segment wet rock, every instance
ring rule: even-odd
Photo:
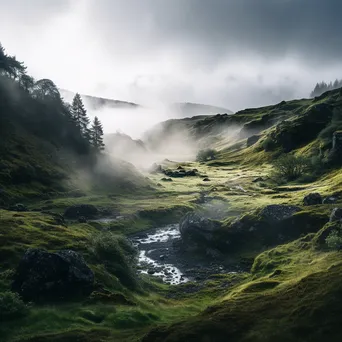
[[[24,205],[20,203],[18,203],[14,205],[9,208],[9,210],[13,211],[22,212],[28,211],[28,208]]]
[[[54,253],[50,253],[41,249],[28,249],[21,260],[15,274],[12,286],[12,290],[19,293],[25,301],[59,300],[79,297],[88,295],[93,291],[94,278],[94,274],[85,262],[82,256],[74,251],[70,250],[64,250]]]
[[[300,211],[302,209],[301,208],[297,206],[285,205],[268,205],[261,210],[260,215],[265,219],[271,221],[279,221],[287,218],[291,216],[295,213]]]
[[[329,220],[330,222],[341,221],[342,219],[342,208],[334,208],[330,216],[330,220]]]
[[[304,205],[308,206],[313,205],[315,205],[322,204],[323,200],[322,201],[322,196],[318,193],[311,193],[304,197],[303,201]]]
[[[148,274],[152,275],[155,274],[155,270],[153,269],[149,269],[148,272]]]
[[[257,177],[255,178],[254,178],[252,182],[255,183],[260,182],[265,180],[261,177]]]
[[[78,222],[81,223],[87,223],[87,219],[83,216],[82,216],[78,218]]]
[[[200,215],[195,213],[189,213],[181,219],[179,228],[182,240],[187,250],[188,249],[195,249],[199,248],[204,245],[205,246],[207,242],[211,240],[213,236],[213,232],[220,228],[219,223],[211,220]]]
[[[333,204],[337,202],[337,198],[332,196],[324,198],[322,203],[325,204]]]
[[[81,217],[85,217],[86,219],[90,219],[94,218],[99,214],[99,210],[93,205],[87,204],[80,204],[78,205],[74,205],[67,208],[64,213],[64,217],[68,218],[69,219],[77,219]]]

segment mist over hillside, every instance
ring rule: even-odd
[[[98,116],[103,123],[105,134],[120,132],[130,135],[134,139],[140,139],[144,133],[152,127],[160,122],[171,119],[190,117],[197,115],[212,115],[220,113],[232,114],[231,110],[224,108],[210,105],[193,103],[172,103],[170,104],[157,102],[145,105],[130,102],[122,101],[99,97],[86,95],[81,95],[86,108],[90,117]],[[70,102],[75,94],[75,93],[64,89],[60,90],[62,96],[65,100]]]

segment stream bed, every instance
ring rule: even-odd
[[[200,258],[183,251],[182,246],[180,233],[178,227],[178,223],[173,225],[169,225],[131,236],[131,240],[135,246],[139,249],[139,255],[138,264],[139,272],[156,276],[162,278],[164,282],[171,284],[179,284],[191,281],[202,281],[214,274],[225,273],[230,273],[236,270],[227,268],[218,261],[207,258]]]

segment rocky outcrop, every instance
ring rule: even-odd
[[[330,222],[342,221],[342,208],[334,208],[330,216]]]
[[[333,204],[337,202],[337,198],[333,196],[329,196],[325,198],[324,198],[322,203],[325,204]]]
[[[12,285],[12,290],[19,293],[25,301],[31,301],[60,300],[62,299],[75,298],[89,295],[93,291],[94,278],[94,274],[85,262],[82,256],[74,251],[70,250],[64,250],[54,253],[50,253],[41,249],[28,249],[25,253],[16,271]]]
[[[22,212],[28,211],[28,208],[24,205],[20,203],[18,203],[14,205],[9,208],[9,210],[13,211]]]
[[[84,217],[86,219],[90,219],[94,218],[99,214],[99,210],[93,205],[87,204],[80,204],[78,205],[74,205],[67,208],[64,213],[64,217],[70,219],[74,219],[78,220],[80,217]]]
[[[323,202],[322,196],[318,193],[311,193],[304,197],[303,202],[305,206],[316,205],[322,204]]]
[[[190,170],[185,170],[184,168],[180,167],[176,170],[172,170],[166,169],[168,170],[163,170],[163,172],[166,176],[175,178],[179,178],[191,176],[197,176],[197,172],[194,169]]]
[[[214,235],[213,243],[217,249],[225,253],[235,253],[244,250],[257,250],[261,248],[270,247],[285,243],[305,235],[319,231],[328,221],[329,217],[321,212],[303,211],[300,207],[289,205],[270,205],[260,209],[256,210],[245,215],[239,217],[232,221],[224,223],[221,228]]]
[[[297,206],[285,205],[269,205],[265,207],[260,211],[260,216],[264,219],[270,222],[274,222],[283,220],[291,216],[297,212],[298,212],[302,209],[301,208]]]
[[[220,224],[216,221],[211,220],[196,213],[189,213],[183,217],[180,222],[179,227],[180,232],[181,236],[185,249],[190,250],[194,250],[199,249],[203,247],[208,247],[209,249],[210,242],[213,238],[214,232],[220,228]]]

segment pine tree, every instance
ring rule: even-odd
[[[72,113],[73,119],[80,130],[83,137],[89,141],[90,141],[90,132],[88,126],[90,121],[88,117],[87,116],[87,112],[83,104],[80,94],[76,93],[75,97],[73,98],[72,105]]]
[[[105,145],[104,146],[103,139],[103,130],[102,125],[98,118],[95,116],[90,133],[91,135],[91,143],[95,150],[98,151],[103,150]]]

